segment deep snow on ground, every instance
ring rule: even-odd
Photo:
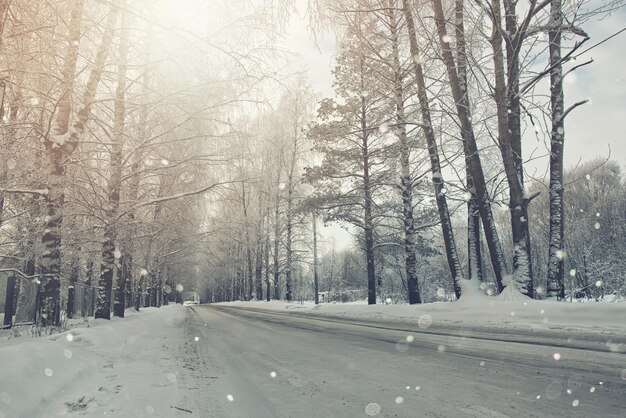
[[[571,303],[552,301],[540,301],[528,299],[510,300],[501,300],[486,297],[481,300],[473,300],[469,302],[438,302],[412,305],[404,304],[386,304],[368,305],[364,302],[348,303],[324,303],[317,305],[309,301],[305,303],[277,301],[224,302],[217,305],[243,307],[286,312],[296,312],[306,314],[379,321],[386,321],[404,323],[415,323],[422,328],[427,328],[431,325],[483,326],[495,330],[543,330],[557,332],[578,332],[606,334],[626,335],[626,303]]]
[[[26,336],[0,340],[0,417],[46,417],[76,415],[98,416],[109,415],[122,417],[177,416],[175,410],[179,387],[177,381],[179,366],[178,359],[169,354],[169,349],[176,353],[185,344],[195,343],[191,337],[181,335],[180,326],[185,317],[185,308],[179,305],[172,305],[159,308],[146,308],[137,313],[129,311],[126,319],[115,318],[111,321],[94,320],[84,323],[78,322],[69,331],[45,337],[33,338]]]

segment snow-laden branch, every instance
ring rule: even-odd
[[[46,189],[20,189],[4,188],[0,188],[0,192],[4,193],[25,194],[30,194],[40,196],[44,196],[48,195],[48,190]]]
[[[173,200],[177,200],[186,197],[205,193],[214,189],[221,186],[229,184],[242,182],[240,180],[238,181],[233,181],[217,182],[199,189],[194,190],[186,192],[183,192],[167,196],[152,199],[142,202],[130,207],[130,208],[122,213],[120,213],[120,217],[124,216],[129,213],[134,211],[139,208],[153,205]]]

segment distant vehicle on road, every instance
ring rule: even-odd
[[[197,305],[200,303],[197,301],[192,300],[188,300],[183,302],[183,306],[188,306]]]

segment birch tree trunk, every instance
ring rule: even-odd
[[[500,23],[502,19],[499,0],[492,0],[493,26],[491,41],[495,72],[495,85],[494,90],[497,113],[499,146],[502,157],[508,184],[510,197],[511,223],[514,253],[513,258],[513,277],[518,288],[522,293],[531,297],[533,296],[533,290],[529,233],[528,226],[528,205],[529,201],[526,197],[522,180],[521,161],[516,163],[512,145],[514,141],[511,126],[520,122],[511,118],[513,111],[510,106],[509,96],[505,74],[505,66]],[[509,76],[517,77],[517,71],[508,71]],[[509,62],[509,70],[516,62]],[[519,101],[516,109],[519,113]]]
[[[475,190],[470,187],[466,182],[467,190],[466,196],[468,216],[467,220],[468,258],[468,274],[470,279],[483,280],[482,263],[480,226],[481,228],[478,200]],[[463,96],[468,96],[467,69],[467,60],[465,36],[464,21],[464,0],[455,0],[455,23],[456,45],[457,68],[460,86]],[[471,178],[471,174],[469,170],[469,165],[466,164],[466,179]],[[466,143],[464,146],[464,153],[467,157],[469,153]]]
[[[565,295],[564,282],[564,242],[563,171],[564,133],[564,107],[563,76],[561,54],[561,28],[563,23],[562,6],[561,0],[551,0],[550,27],[548,34],[549,44],[549,51],[551,98],[551,116],[552,124],[551,135],[549,195],[550,219],[549,248],[547,275],[547,296],[563,299]]]
[[[410,304],[421,303],[419,284],[417,275],[416,258],[416,239],[413,212],[412,183],[410,168],[410,152],[406,129],[405,102],[403,85],[404,81],[400,60],[398,34],[398,24],[394,8],[394,1],[389,1],[389,26],[391,34],[394,80],[394,95],[396,112],[397,135],[399,140],[400,158],[400,186],[402,199],[403,215],[405,259],[405,270]]]
[[[93,102],[111,44],[116,17],[113,8],[109,10],[105,29],[96,56],[93,68],[89,76],[83,98],[83,106],[78,113],[77,120],[70,131],[71,101],[80,38],[83,7],[83,0],[77,0],[72,10],[61,86],[62,95],[58,105],[58,111],[50,133],[44,138],[44,142],[48,159],[47,200],[47,213],[44,233],[42,237],[42,283],[38,311],[38,320],[43,325],[58,325],[60,321],[60,278],[61,256],[61,227],[63,219],[65,169],[67,160],[76,149],[89,119]]]
[[[317,240],[317,218],[315,214],[313,214],[312,219],[313,244],[313,264],[314,298],[315,304],[318,305],[319,303],[319,291],[318,268]]]
[[[457,297],[461,297],[461,287],[459,283],[463,275],[455,243],[451,220],[445,195],[442,191],[444,187],[444,182],[442,174],[438,148],[433,128],[428,95],[426,88],[425,79],[418,46],[413,17],[408,0],[402,0],[402,4],[409,36],[410,50],[417,87],[417,91],[422,121],[421,125],[427,144],[431,168],[433,185],[446,253],[449,268]]]
[[[121,180],[123,167],[123,145],[125,141],[125,119],[126,113],[125,102],[127,67],[129,43],[128,36],[128,23],[127,13],[122,12],[119,52],[119,60],[115,98],[113,142],[111,147],[110,164],[110,174],[108,188],[107,224],[105,226],[101,268],[100,286],[110,286],[109,281],[115,268],[115,259],[121,259],[121,253],[115,252],[115,246],[117,239],[117,223],[120,201]],[[126,290],[127,268],[123,266],[118,272],[115,289],[114,306],[114,316],[123,317],[126,306]],[[105,270],[108,274],[103,277]]]
[[[503,279],[507,269],[504,260],[504,256],[497,232],[491,208],[491,203],[487,188],[471,121],[468,95],[463,93],[450,46],[450,38],[447,33],[441,0],[433,0],[433,5],[439,40],[443,58],[461,126],[461,133],[464,142],[467,147],[466,164],[469,168],[468,185],[471,193],[475,192],[478,198],[479,208],[488,247],[498,289],[499,292],[504,288]]]

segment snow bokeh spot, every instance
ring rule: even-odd
[[[552,382],[547,386],[546,391],[546,397],[551,400],[555,400],[559,398],[562,394],[563,390],[562,384],[559,382]]]
[[[117,249],[114,252],[114,257],[117,261],[118,260],[120,259],[122,254],[120,253],[122,252]]]
[[[391,304],[392,301],[391,298],[386,298],[385,301],[386,304]]]
[[[140,274],[142,276],[146,276],[148,275],[148,271],[145,269],[141,269]]]
[[[406,390],[410,390],[411,387],[410,386],[406,386]]]
[[[431,326],[433,321],[431,316],[427,314],[422,314],[418,319],[418,326],[423,329],[427,329]]]
[[[594,393],[596,390],[597,389],[593,386],[591,387],[590,387],[589,391],[590,393]]]
[[[74,336],[70,333],[66,334],[66,339],[68,342],[72,342],[74,340]]]
[[[396,404],[400,404],[404,402],[404,398],[400,396],[398,396],[397,398],[396,396],[395,402]]]
[[[486,363],[484,362],[486,361],[481,361],[480,364],[481,367],[484,367]]]
[[[405,341],[407,340],[400,340],[395,344],[395,348],[399,353],[403,353],[407,352],[409,347],[407,342]]]
[[[67,359],[71,359],[73,355],[73,353],[68,349],[64,349],[64,354]]]
[[[597,287],[601,287],[603,282],[601,281],[603,280],[598,280],[595,282],[595,286]]]
[[[600,223],[598,222],[597,221],[594,225],[594,227],[596,230],[600,229]]]
[[[580,403],[578,399],[574,399],[576,400],[573,400],[572,405],[573,407],[577,407]]]
[[[406,338],[406,340],[409,344],[410,343],[414,341],[414,337],[412,335],[408,335]]]
[[[437,296],[442,298],[445,297],[445,289],[439,287],[436,291]]]
[[[277,373],[274,371],[273,370],[270,374],[270,377],[274,379],[275,378],[277,377]]]
[[[149,414],[153,414],[155,410],[154,411],[154,407],[150,405],[146,405],[145,408],[145,409]]]
[[[575,277],[576,275],[576,271],[577,273],[576,269],[571,269],[569,273],[569,274],[571,277]]]
[[[437,348],[438,352],[443,353],[446,351],[446,346],[441,344],[437,346],[439,347]]]
[[[183,292],[184,290],[184,286],[181,284],[177,284],[176,287],[176,291],[179,292]]]
[[[365,409],[365,413],[369,416],[373,416],[378,415],[381,411],[381,406],[377,403],[370,403],[366,405]]]
[[[195,342],[198,342],[199,341],[199,337],[197,335],[194,339]]]
[[[450,43],[451,39],[449,35],[446,34],[441,37],[441,40],[445,43]]]
[[[167,380],[171,382],[172,383],[176,383],[177,379],[177,378],[176,374],[172,373],[167,373],[166,376]]]
[[[555,361],[559,361],[561,358],[561,354],[557,352],[553,354],[553,357]]]
[[[415,389],[415,391],[418,391],[422,388],[420,386],[416,386]]]
[[[227,400],[231,402],[234,401],[234,398],[232,394],[227,394],[226,399],[227,397]]]
[[[45,368],[44,371],[45,375],[49,377],[53,376],[53,371],[49,368]]]

